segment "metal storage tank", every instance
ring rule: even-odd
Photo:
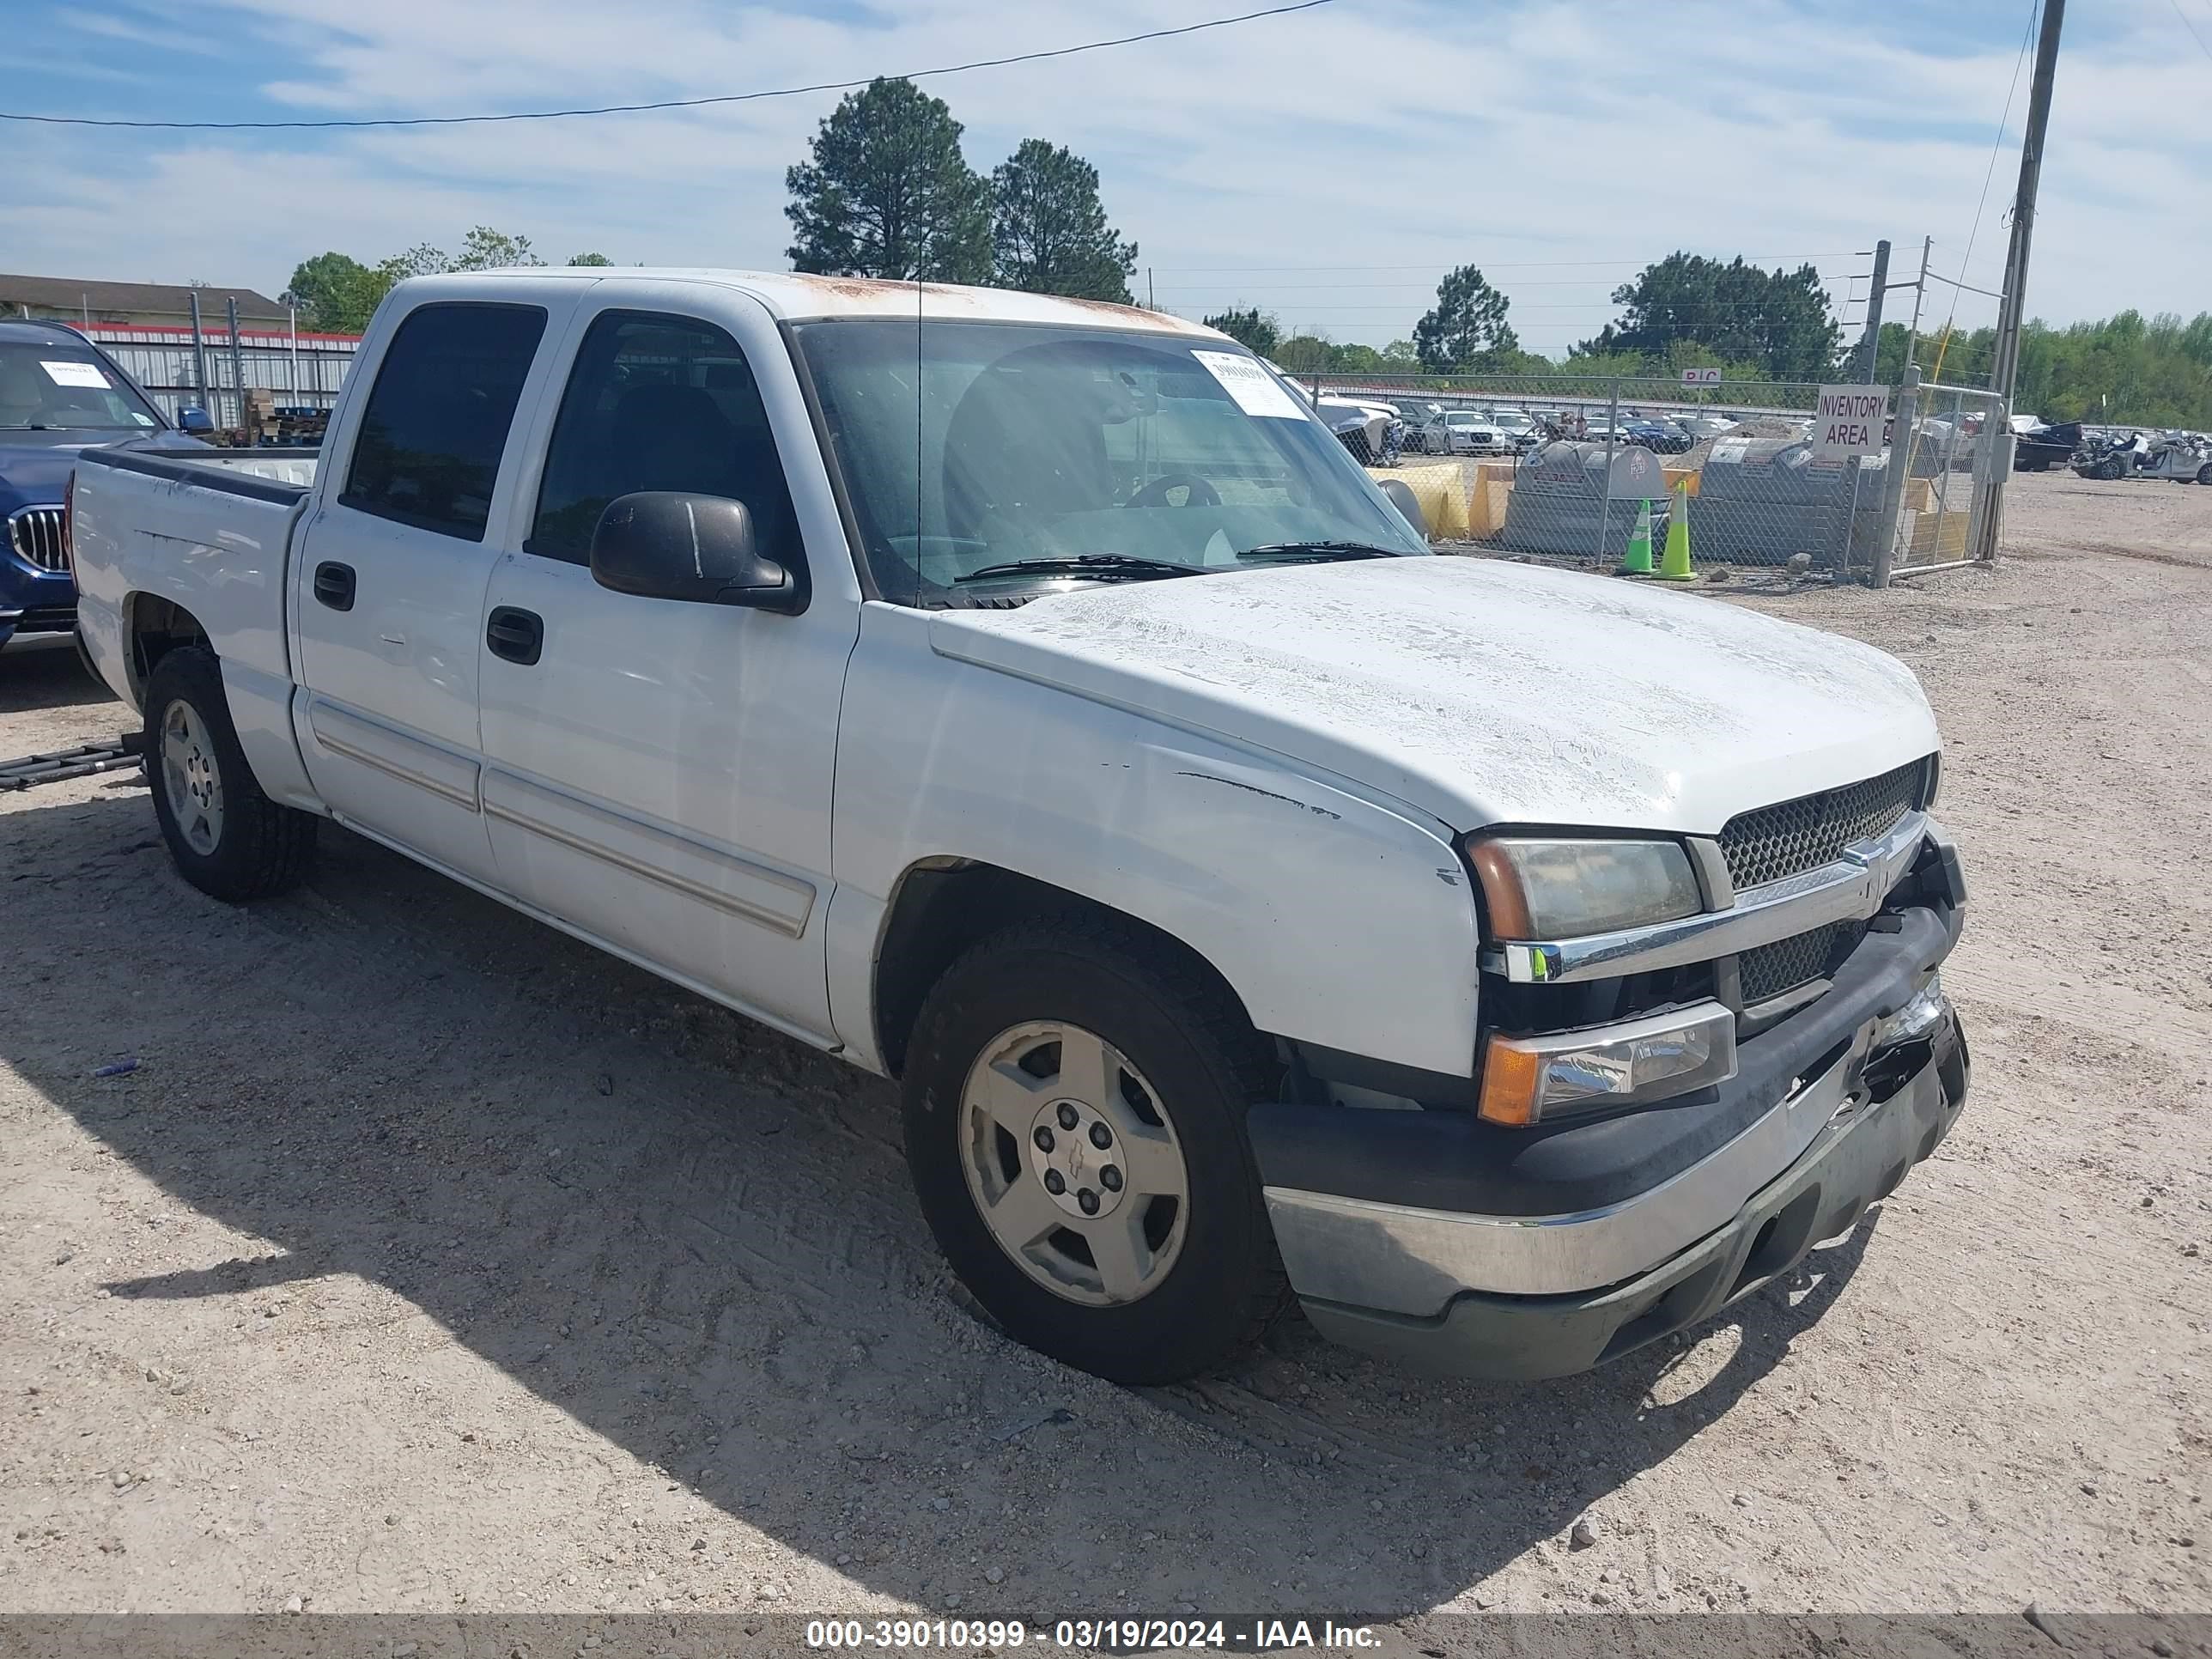
[[[1609,492],[1607,445],[1589,441],[1559,441],[1538,447],[1519,463],[1507,505],[1502,544],[1514,550],[1613,558],[1623,553],[1644,501],[1652,503],[1655,549],[1662,537],[1668,497],[1662,463],[1650,450],[1634,445],[1617,445],[1611,453]],[[1599,536],[1600,514],[1604,516],[1604,535]]]
[[[1692,551],[1697,558],[1729,563],[1782,564],[1798,553],[1808,554],[1816,567],[1833,569],[1844,565],[1847,546],[1851,563],[1865,563],[1879,523],[1887,465],[1887,453],[1862,457],[1856,465],[1815,465],[1809,440],[1738,438],[1717,441],[1702,470],[1690,516]]]

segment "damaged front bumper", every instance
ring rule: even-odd
[[[1462,1111],[1352,1112],[1288,1104],[1256,1107],[1250,1121],[1272,1223],[1290,1279],[1315,1326],[1331,1338],[1430,1370],[1503,1380],[1536,1380],[1582,1371],[1702,1321],[1795,1265],[1814,1243],[1846,1231],[1945,1138],[1964,1103],[1970,1073],[1966,1043],[1936,972],[1959,935],[1959,908],[1938,902],[1893,912],[1863,939],[1817,1002],[1741,1044],[1735,1078],[1689,1097],[1540,1135],[1487,1125]]]

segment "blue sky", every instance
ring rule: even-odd
[[[1405,336],[1448,265],[1477,262],[1509,295],[1524,344],[1555,354],[1612,315],[1609,288],[1674,248],[1816,264],[1853,322],[1863,315],[1864,251],[1887,235],[1906,276],[1929,234],[1938,271],[1996,287],[2027,92],[2024,71],[1978,232],[1975,214],[2030,15],[2027,0],[1822,5],[1780,1],[1343,0],[1317,11],[1150,45],[925,82],[965,124],[969,161],[985,170],[1031,135],[1073,145],[1100,167],[1109,212],[1139,244],[1158,304],[1194,314],[1241,301],[1350,341]],[[783,267],[782,175],[836,96],[823,94],[695,112],[495,126],[334,134],[124,132],[9,125],[0,183],[1,267],[49,276],[239,283],[276,293],[300,258],[333,246],[369,261],[422,240],[450,247],[476,222],[527,234],[549,258],[593,248],[626,263]],[[1254,1],[916,0],[894,7],[755,5],[686,0],[203,0],[194,5],[0,0],[9,17],[9,107],[66,114],[236,119],[443,113],[679,97],[892,72],[1188,22],[1247,9]],[[2057,85],[2030,310],[2057,321],[2133,307],[2193,312],[2212,305],[2212,58],[2185,27],[2212,43],[2212,0],[2074,0]],[[1986,322],[1994,302],[1966,295],[1958,320]]]

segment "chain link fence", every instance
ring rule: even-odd
[[[1892,445],[1900,447],[1894,432],[1905,431],[1905,488],[1885,515],[1887,560],[1878,560],[1870,578],[1879,586],[1894,577],[1993,562],[2005,484],[2013,469],[2014,442],[2004,400],[1988,390],[1920,383],[1911,373],[1897,395]]]
[[[1569,561],[1606,570],[1677,565],[1765,568],[1794,575],[1883,584],[1893,575],[1973,562],[1987,546],[2010,455],[2002,402],[1989,392],[1916,385],[1901,450],[1896,418],[1863,420],[1867,453],[1839,457],[1818,442],[1822,386],[1816,383],[1575,376],[1299,375],[1348,445],[1381,476],[1401,478],[1420,504],[1433,537],[1503,555]]]

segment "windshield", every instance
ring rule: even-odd
[[[85,347],[33,342],[0,342],[0,429],[101,429],[142,430],[157,428],[160,423],[149,408],[113,370]]]
[[[1474,426],[1487,424],[1486,418],[1475,413],[1452,413],[1446,416],[1447,424],[1456,426]]]
[[[927,323],[872,319],[803,323],[793,331],[811,376],[875,584],[883,599],[931,606],[976,592],[976,572],[1018,562],[1091,560],[1091,574],[1115,558],[1204,571],[1246,568],[1327,541],[1413,556],[1429,550],[1312,411],[1249,355],[1225,342],[1154,334],[979,322]],[[981,581],[1032,585],[1066,568],[994,574]]]

